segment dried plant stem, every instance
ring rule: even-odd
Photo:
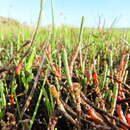
[[[73,85],[73,94],[75,95],[76,105],[77,113],[78,125],[78,129],[80,130],[81,128],[80,129],[81,125],[80,122],[81,124],[80,120],[81,114],[81,96],[80,98],[81,87],[79,83],[74,82]]]
[[[117,101],[117,104],[121,104],[126,102],[130,102],[130,98],[127,98]]]
[[[77,113],[68,105],[62,100],[61,101],[65,109],[71,114],[76,117],[77,115]]]
[[[92,101],[89,101],[89,99],[85,97],[84,93],[81,92],[81,96],[84,101],[91,106],[99,113],[102,115],[106,115],[107,116],[111,119],[113,120],[113,119],[119,124],[120,124],[129,129],[129,126],[127,125],[116,117],[105,111],[100,109],[101,108],[96,107],[95,105],[90,102]]]
[[[57,117],[58,111],[54,111],[56,112],[53,112],[49,120],[48,126],[48,130],[55,130],[56,125],[58,121],[58,115]]]
[[[91,119],[94,119],[92,120],[99,124],[103,124],[103,120],[100,114],[95,111],[92,107],[83,100],[82,99],[82,104],[88,112]]]
[[[130,86],[129,85],[124,83],[115,77],[109,76],[107,76],[107,77],[116,81],[117,82],[118,82],[126,87],[126,88],[130,90]]]
[[[105,102],[104,102],[102,94],[101,94],[99,82],[97,73],[95,68],[94,67],[93,80],[95,89],[94,89],[99,100],[99,104],[101,108],[101,109],[106,110],[105,106]]]
[[[58,109],[61,113],[62,114],[74,125],[78,127],[79,127],[77,122],[67,113],[65,109],[64,110],[59,107],[58,108]]]
[[[95,124],[92,122],[86,119],[83,119],[82,115],[80,118],[81,121],[89,124],[93,127],[96,128],[103,128],[104,130],[108,129],[109,130],[111,129],[107,126],[104,126],[103,124],[103,127],[100,123],[100,125]],[[77,113],[69,106],[63,101],[61,101],[64,106],[64,107],[69,113],[75,117],[77,117]]]
[[[42,67],[44,63],[45,57],[45,55],[43,55],[41,63],[39,67],[39,69],[36,76],[34,80],[34,84],[33,85],[30,93],[27,100],[26,101],[26,102],[22,110],[22,117],[30,104],[30,102],[32,98],[37,85],[38,80]],[[46,47],[45,45],[44,48]]]
[[[52,94],[54,97],[58,106],[58,109],[61,113],[62,114],[73,124],[78,127],[78,125],[76,121],[69,115],[65,109],[63,104],[62,103],[60,98],[59,97],[59,93],[56,89],[54,85],[49,86],[52,88],[50,88],[52,93]]]
[[[77,50],[76,50],[71,62],[69,66],[70,74],[72,76],[74,64],[77,57],[79,53],[80,47],[80,45],[78,45]]]
[[[44,62],[45,56],[43,55],[42,61],[40,65],[39,69],[35,78],[35,80],[31,91],[29,96],[28,97],[28,98],[22,110],[22,117],[30,104],[30,102],[31,100],[37,85],[38,80],[42,67],[42,66]],[[29,49],[30,51],[30,47],[32,46],[32,44],[34,41],[35,40],[39,25],[41,20],[43,8],[43,2],[45,2],[45,0],[41,0],[40,5],[40,10],[37,24],[32,36],[30,44],[30,46],[26,52],[23,58],[23,60],[25,56],[26,58],[26,54],[27,56]],[[45,47],[44,45],[43,49]]]
[[[113,88],[113,95],[111,105],[110,113],[113,115],[116,107],[117,98],[118,94],[118,83],[116,83]]]

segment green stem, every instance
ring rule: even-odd
[[[69,86],[70,87],[72,87],[73,83],[72,85],[72,82],[69,69],[67,57],[67,53],[65,49],[63,51],[63,59],[64,65],[66,76]]]
[[[82,53],[81,49],[82,45],[81,46],[82,38],[83,30],[84,20],[84,16],[82,16],[82,20],[81,23],[79,36],[78,41],[78,43],[80,47],[79,46],[80,50],[79,48],[80,59],[81,69],[83,65],[82,64]]]
[[[54,7],[53,0],[51,0],[51,8],[52,20],[52,37],[54,41],[54,39],[55,28],[54,15]]]
[[[78,43],[82,42],[82,36],[83,30],[84,20],[84,16],[82,16],[81,26],[80,27],[80,31],[78,39]]]
[[[40,92],[36,106],[31,120],[30,119],[30,123],[29,130],[31,130],[33,124],[38,110],[42,97],[43,93],[44,89],[43,91],[44,88],[45,82],[46,84],[47,74],[44,79],[44,80],[41,91]]]

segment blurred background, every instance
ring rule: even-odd
[[[130,0],[53,0],[54,6],[55,24],[58,26],[63,24],[66,25],[77,27],[79,27],[82,15],[83,16],[85,16],[85,26],[91,28],[96,27],[100,24],[106,27],[110,27],[112,23],[114,28],[129,28],[130,26],[130,10],[129,6],[130,4]],[[39,10],[39,6],[40,0],[0,0],[0,16],[6,17],[13,18],[23,23],[25,23],[29,25],[33,25],[36,23],[38,15]],[[42,24],[44,26],[51,24],[51,4],[50,0],[45,0],[44,17]]]

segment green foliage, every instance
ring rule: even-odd
[[[24,85],[26,93],[28,91],[30,82],[31,82],[34,77],[33,73],[26,73],[25,75],[25,72],[22,72],[21,76],[22,74],[21,79],[21,80]]]
[[[36,48],[34,46],[31,53],[31,56],[29,58],[27,64],[26,62],[26,67],[25,68],[27,72],[31,73],[32,69],[32,65],[33,65],[36,54]]]
[[[3,117],[5,112],[5,108],[3,107],[6,107],[6,102],[5,93],[4,84],[1,80],[0,83],[0,119],[2,119],[2,117]]]
[[[68,101],[71,105],[71,100],[68,99],[70,95],[73,97],[69,92],[61,97],[64,91],[64,86],[68,86],[72,87],[74,82],[78,82],[81,86],[81,90],[88,89],[88,91],[85,90],[86,96],[90,97],[90,99],[94,100],[92,96],[95,90],[92,77],[87,76],[89,71],[92,76],[93,70],[90,66],[93,65],[93,67],[97,72],[99,83],[99,88],[102,94],[104,99],[110,103],[106,108],[109,110],[110,107],[112,107],[111,113],[113,114],[116,107],[118,92],[119,88],[115,85],[112,80],[107,77],[114,74],[121,58],[122,46],[126,52],[130,49],[128,47],[123,41],[123,39],[129,41],[130,35],[130,30],[108,29],[103,29],[101,30],[97,29],[83,28],[84,18],[82,18],[81,28],[75,28],[67,26],[55,27],[57,26],[44,27],[40,27],[40,28],[34,43],[30,48],[28,55],[24,58],[20,75],[15,75],[15,71],[16,63],[20,63],[23,56],[28,48],[28,46],[23,47],[22,51],[16,55],[18,50],[23,46],[26,41],[30,39],[30,35],[33,27],[28,27],[24,25],[16,23],[15,22],[8,25],[0,25],[0,68],[9,69],[9,73],[0,73],[0,120],[5,116],[6,106],[8,104],[6,98],[10,96],[10,94],[15,96],[16,107],[14,109],[18,115],[18,119],[22,120],[21,115],[21,109],[25,102],[24,95],[19,98],[17,95],[23,93],[27,97],[32,87],[35,82],[34,80],[36,76],[39,69],[39,64],[36,63],[37,57],[41,60],[41,55],[46,54],[47,52],[46,47],[43,51],[41,48],[47,42],[51,45],[52,51],[50,55],[52,55],[52,62],[45,58],[45,61],[40,72],[39,76],[37,80],[37,84],[36,89],[33,94],[36,95],[36,102],[31,101],[34,109],[30,108],[29,107],[28,112],[31,120],[30,122],[30,130],[35,123],[40,107],[44,104],[46,112],[47,117],[50,118],[52,113],[55,111],[55,103],[51,91],[50,93],[51,84],[55,85],[59,93],[60,99]],[[69,66],[73,59],[75,54],[75,50],[78,51],[78,55],[74,63],[73,68],[73,77],[70,73],[70,66]],[[61,69],[61,76],[62,80],[59,80],[57,76],[54,74],[58,71],[54,71],[56,67]],[[8,61],[14,56],[15,56],[10,64],[7,65]],[[42,117],[44,121],[48,124],[46,117]],[[65,95],[69,95],[66,99]],[[54,23],[54,19],[52,15],[53,21]],[[77,49],[79,44],[79,50]],[[30,111],[35,113],[29,113]],[[90,86],[89,90],[87,87]],[[47,69],[48,75],[46,72]],[[60,90],[63,89],[63,92]],[[97,106],[96,102],[94,102]],[[53,13],[53,6],[52,11]]]

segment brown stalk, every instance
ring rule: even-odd
[[[79,53],[80,49],[80,44],[79,44],[74,54],[71,62],[69,66],[70,74],[72,76],[74,64],[77,57]]]
[[[78,115],[77,113],[78,124],[79,122],[78,127],[78,129],[82,129],[80,127],[81,125],[80,124],[81,110],[81,105],[80,107],[81,103],[81,96],[80,98],[81,87],[79,83],[74,82],[72,88],[73,92],[75,96],[76,103],[77,111]]]
[[[80,119],[81,121],[89,124],[93,127],[96,128],[100,128],[98,129],[102,128],[101,129],[103,128],[105,130],[110,130],[112,128],[108,128],[110,127],[100,125],[94,124],[95,123],[90,121],[86,119],[85,119],[82,117],[80,117]],[[75,117],[77,117],[77,113],[68,105],[63,101],[61,101],[64,106],[65,109],[71,114]]]
[[[127,122],[127,121],[124,115],[122,108],[120,104],[117,104],[116,107],[116,112],[118,116],[121,121],[128,125]]]
[[[111,76],[107,76],[107,77],[116,81],[117,82],[118,82],[124,86],[128,89],[130,90],[130,86],[127,84],[121,81],[115,77]]]
[[[72,109],[73,108],[68,105],[62,100],[61,101],[65,109],[71,114],[76,117],[77,115],[77,113]]]
[[[22,116],[23,116],[28,107],[29,107],[31,99],[32,99],[33,95],[37,85],[40,73],[41,73],[41,70],[45,60],[45,55],[43,55],[41,63],[39,67],[39,69],[36,76],[34,80],[34,84],[33,85],[30,93],[23,108],[22,111]],[[47,46],[45,45],[44,45],[43,49]]]
[[[125,76],[126,70],[128,65],[129,55],[125,55],[125,58],[123,62],[123,66],[121,76],[121,81],[125,83]],[[122,88],[121,89],[122,91]]]
[[[108,116],[102,114],[102,116],[104,120],[104,122],[110,126],[112,128],[110,129],[118,130],[118,129],[117,125],[113,124],[111,120],[110,121],[110,117],[109,119]]]
[[[49,120],[49,124],[48,122],[49,126],[48,124],[48,130],[54,130],[57,123],[58,121],[57,112],[58,111],[54,112],[51,116]]]
[[[125,89],[123,89],[123,92],[130,96],[130,91]]]
[[[122,99],[118,101],[117,100],[117,104],[121,104],[127,102],[127,103],[130,102],[130,98],[124,98],[126,99]]]
[[[62,115],[63,115],[74,125],[78,128],[79,127],[77,122],[65,111],[59,107],[58,108],[58,109]]]
[[[94,69],[93,76],[93,80],[95,89],[94,89],[96,93],[96,95],[97,95],[99,100],[100,106],[103,110],[106,110],[105,105],[105,101],[104,103],[103,97],[100,90],[98,77],[95,67]]]
[[[120,124],[129,129],[129,126],[127,125],[116,117],[111,115],[111,114],[97,107],[93,104],[92,104],[90,100],[89,102],[89,99],[85,97],[85,96],[81,91],[81,96],[84,101],[92,107],[99,113],[102,115],[106,115],[107,116],[111,119],[113,120],[113,119],[117,122],[119,123],[117,124]]]
[[[59,93],[56,89],[54,85],[49,86],[52,88],[50,88],[52,93],[52,94],[54,97],[56,101],[57,106],[58,105],[57,109],[58,107],[59,112],[67,118],[70,122],[76,126],[77,126],[78,129],[78,123],[69,115],[65,109],[63,104],[62,103],[60,98],[59,97]]]
[[[88,114],[93,121],[98,124],[102,124],[103,126],[103,120],[100,114],[95,111],[92,107],[83,100],[82,99],[82,104],[88,112]]]

